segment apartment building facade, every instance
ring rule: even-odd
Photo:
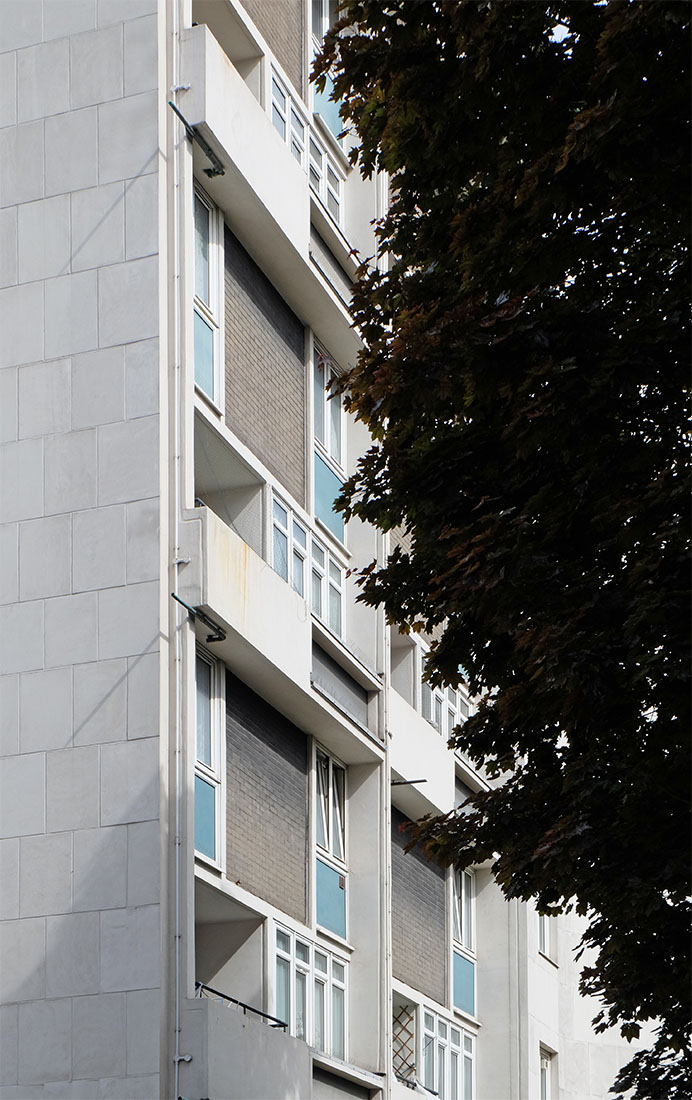
[[[445,1100],[602,1098],[627,1055],[617,1037],[591,1034],[595,1006],[577,996],[576,925],[503,900],[487,866],[456,874],[405,850],[404,821],[461,805],[486,779],[447,746],[447,735],[472,705],[464,686],[434,692],[423,682],[426,644],[387,627],[382,612],[359,605],[352,570],[388,553],[387,537],[335,513],[332,500],[369,442],[362,426],[348,420],[330,383],[354,363],[360,343],[347,311],[357,260],[375,255],[374,221],[386,211],[387,180],[362,181],[350,164],[334,104],[309,86],[310,60],[335,12],[332,0],[2,0],[0,15],[0,485],[2,766],[0,772],[0,1097],[260,1099],[437,1095]]]

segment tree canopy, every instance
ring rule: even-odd
[[[344,122],[357,137],[352,159],[366,176],[385,169],[391,180],[391,207],[377,229],[382,265],[362,263],[352,309],[366,346],[345,382],[347,407],[367,424],[375,442],[345,486],[341,507],[383,529],[408,532],[383,567],[363,570],[361,596],[406,630],[438,631],[428,668],[434,683],[456,683],[461,664],[480,703],[476,714],[455,732],[457,746],[496,780],[494,788],[475,796],[469,813],[425,821],[418,829],[432,858],[462,867],[490,859],[507,898],[535,898],[544,911],[575,905],[588,919],[583,945],[596,949],[580,985],[603,1002],[596,1029],[616,1024],[631,1038],[648,1019],[659,1027],[653,1048],[636,1054],[613,1087],[641,1098],[688,1096],[684,1048],[689,1034],[689,452],[686,426],[689,365],[689,6],[686,2],[447,0],[346,0],[314,69],[318,83],[331,73]]]

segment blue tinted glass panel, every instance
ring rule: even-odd
[[[216,859],[215,840],[215,788],[196,774],[195,779],[195,800],[194,807],[195,829],[195,849],[212,859]]]
[[[346,889],[339,884],[342,877],[339,872],[317,859],[316,864],[316,883],[317,923],[323,927],[346,939]]]
[[[453,964],[453,990],[454,1006],[471,1015],[475,1015],[474,992],[474,963],[454,951]]]
[[[213,398],[214,394],[213,330],[195,310],[194,317],[194,347],[195,383],[207,394]]]
[[[340,541],[344,541],[344,517],[333,510],[333,502],[341,491],[342,485],[340,480],[319,455],[315,452],[315,514]]]
[[[333,89],[333,80],[328,76],[325,86],[324,92],[320,93],[315,89],[313,89],[314,99],[314,112],[319,113],[323,120],[336,138],[344,128],[344,124],[339,116],[340,101],[334,102],[330,100]]]

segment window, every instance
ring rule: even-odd
[[[320,51],[324,36],[338,18],[338,12],[339,0],[312,0],[311,13],[313,48],[313,56]],[[331,101],[331,95],[333,88],[332,77],[328,77],[322,94],[313,88],[313,110],[320,115],[336,139],[343,128],[339,115],[339,102]]]
[[[538,912],[538,930],[539,952],[551,961],[555,961],[555,939],[556,931],[555,918],[546,913]]]
[[[315,442],[314,465],[314,508],[316,517],[343,543],[344,537],[344,521],[342,515],[334,510],[334,501],[341,491],[344,465],[343,446],[343,412],[341,396],[332,389],[337,375],[335,364],[319,346],[315,345],[313,356],[313,417]]]
[[[216,400],[220,389],[219,382],[221,308],[222,296],[220,289],[222,266],[220,255],[220,233],[218,212],[200,191],[196,190],[194,197],[194,307],[193,330],[195,383],[211,400]]]
[[[285,929],[276,927],[275,980],[275,1015],[287,1024],[291,1034],[305,1041],[319,1051],[345,1061],[347,1048],[347,963],[324,949]]]
[[[552,1092],[552,1074],[553,1056],[541,1048],[540,1053],[540,1063],[539,1067],[540,1077],[540,1100],[551,1100]]]
[[[471,871],[454,869],[453,876],[453,1001],[455,1007],[471,1015],[475,1015],[475,875]]]
[[[432,687],[422,676],[427,658],[427,653],[421,652],[421,712],[423,717],[443,736],[448,740],[452,735],[455,727],[469,716],[469,703],[467,694],[463,688],[448,687],[444,689],[439,687]]]
[[[305,170],[305,155],[306,137],[308,126],[294,99],[276,73],[272,69],[271,82],[271,106],[272,123],[282,139],[289,147],[293,156]]]
[[[309,600],[312,612],[337,636],[341,636],[343,625],[343,602],[344,568],[327,548],[308,532],[306,526],[296,519],[291,509],[275,496],[272,502],[272,564],[274,569],[302,598]]]
[[[310,186],[327,210],[337,225],[341,225],[344,176],[336,161],[328,151],[326,147],[312,130],[309,139],[309,178]]]
[[[317,853],[316,858],[316,917],[318,925],[346,939],[346,772],[344,767],[321,748],[315,747],[315,808]]]
[[[427,1010],[423,1010],[422,1047],[422,1082],[426,1089],[437,1093],[441,1100],[472,1100],[474,1085],[474,1040],[471,1034]]]
[[[222,862],[222,836],[221,821],[223,804],[222,783],[222,740],[220,735],[223,707],[221,670],[215,661],[202,652],[198,652],[196,658],[196,754],[194,796],[194,831],[196,852],[219,866]]]

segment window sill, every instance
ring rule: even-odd
[[[218,419],[223,419],[224,415],[223,409],[195,382],[195,394],[203,408],[204,411],[209,411],[215,414]]]
[[[381,677],[373,672],[352,653],[340,638],[336,635],[319,619],[313,614],[312,618],[313,638],[361,687],[370,692],[378,692],[382,690],[383,685]]]
[[[223,869],[221,865],[199,851],[195,850],[194,855],[195,863],[200,865],[219,876],[223,876]]]
[[[455,1006],[453,1008],[453,1014],[456,1019],[461,1021],[466,1025],[471,1027],[479,1031],[483,1026],[479,1020],[474,1016]]]
[[[338,553],[340,557],[346,561],[350,560],[352,556],[344,544],[330,529],[324,522],[315,516],[315,527],[320,536],[329,540],[330,548],[335,549]]]
[[[346,954],[351,955],[354,950],[353,945],[339,935],[316,923],[316,937],[325,942],[326,945],[329,945],[329,949],[336,947],[340,949]]]
[[[364,1070],[348,1062],[335,1059],[331,1056],[313,1049],[313,1064],[335,1075],[371,1090],[382,1090],[386,1074],[379,1074]]]

